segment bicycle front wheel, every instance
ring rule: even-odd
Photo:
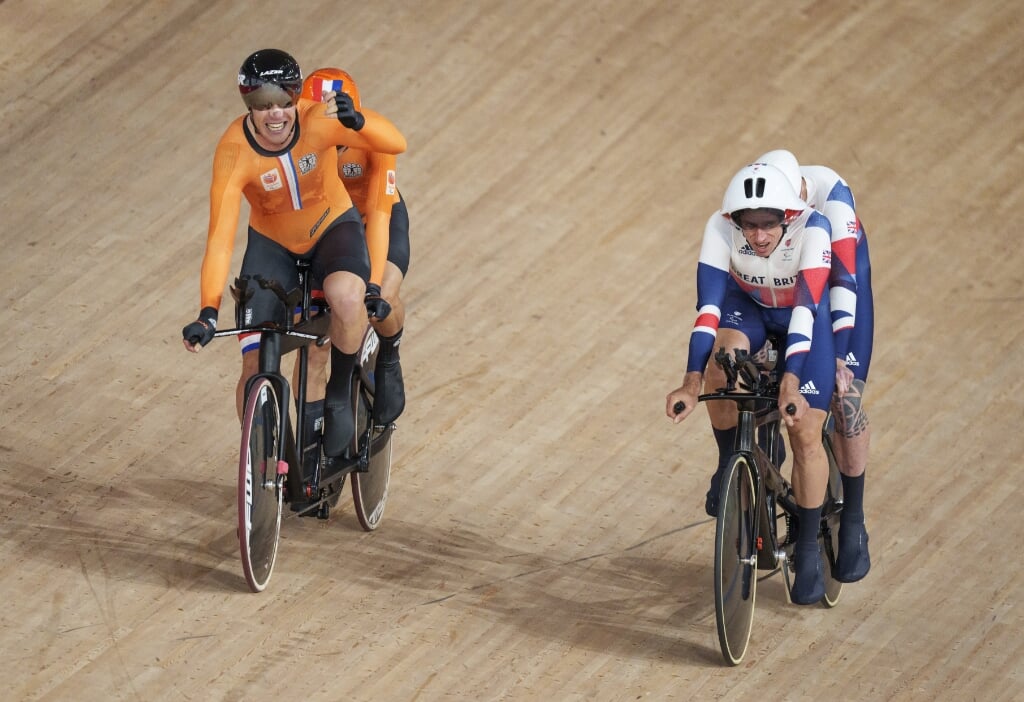
[[[278,396],[271,382],[264,377],[253,384],[248,396],[243,416],[238,481],[238,533],[243,570],[250,589],[254,592],[261,592],[268,584],[276,558],[281,522],[283,487],[277,471],[282,452]]]
[[[819,534],[819,550],[823,568],[826,592],[821,602],[827,608],[833,607],[838,603],[844,585],[833,576],[838,554],[839,523],[843,504],[842,482],[832,445],[832,437],[827,431],[830,425],[826,421],[826,432],[823,439],[829,463],[829,475]]]
[[[357,390],[355,400],[357,404],[356,431],[360,442],[369,441],[369,448],[360,445],[360,452],[367,451],[368,461],[366,472],[356,471],[351,474],[351,481],[354,509],[360,524],[364,530],[371,531],[377,528],[382,518],[389,488],[392,449],[390,444],[394,425],[380,426],[374,425],[372,417],[372,407],[367,398],[365,389],[359,384]]]
[[[756,588],[756,545],[757,497],[753,474],[754,469],[746,455],[736,455],[732,459],[721,481],[716,531],[714,581],[716,621],[721,652],[729,665],[739,665],[746,651],[753,617]]]

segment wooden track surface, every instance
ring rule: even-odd
[[[0,318],[0,492],[3,498],[0,646],[7,669],[5,700],[635,700],[687,699],[1014,700],[1024,695],[1024,576],[1020,565],[1024,397],[1024,260],[1017,230],[1024,199],[1024,21],[1016,0],[802,2],[541,1],[293,3],[1,0],[0,242],[4,303]],[[390,117],[409,139],[398,169],[412,219],[413,266],[404,290],[409,312],[402,354],[410,404],[396,435],[392,492],[380,531],[362,533],[348,504],[329,521],[289,519],[270,589],[250,595],[241,574],[234,523],[237,347],[220,340],[195,357],[182,351],[179,329],[196,314],[212,151],[224,127],[243,110],[233,80],[243,56],[264,45],[289,49],[307,69],[340,63],[358,78],[365,103]],[[703,416],[674,427],[663,415],[664,394],[679,382],[694,311],[694,268],[703,226],[734,170],[770,148],[791,148],[803,162],[832,165],[852,184],[871,241],[877,327],[867,404],[875,431],[866,493],[874,570],[832,610],[787,606],[778,576],[761,583],[749,656],[739,668],[724,667],[717,648],[712,591],[713,527],[701,507],[715,451]]]

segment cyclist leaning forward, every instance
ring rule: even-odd
[[[818,525],[828,479],[828,464],[820,437],[835,382],[835,361],[827,291],[831,257],[829,220],[800,199],[781,170],[766,164],[752,164],[741,169],[733,178],[724,195],[722,209],[708,219],[697,269],[698,316],[690,337],[687,370],[682,385],[667,395],[666,413],[678,424],[694,410],[703,386],[706,366],[709,388],[724,385],[724,375],[717,365],[707,363],[714,348],[761,349],[770,331],[785,339],[778,404],[781,409],[792,403],[797,409],[795,415],[782,414],[794,455],[792,481],[800,525]],[[799,529],[794,550],[795,576],[790,598],[799,605],[819,602],[826,592],[817,543],[817,529]],[[732,452],[736,413],[732,402],[709,403],[708,410],[720,451]],[[682,412],[675,414],[676,402],[685,404]]]
[[[409,218],[405,202],[397,188],[396,155],[343,145],[337,146],[337,171],[354,205],[362,215],[370,261],[370,271],[365,300],[371,324],[381,340],[374,375],[374,419],[377,424],[390,424],[404,411],[405,395],[399,353],[405,318],[405,308],[400,296],[400,288],[408,271],[410,259]],[[315,449],[319,438],[319,419],[324,414],[324,383],[327,376],[328,350],[310,346],[306,403],[306,446]],[[310,100],[329,101],[330,95],[343,92],[351,97],[356,110],[361,110],[360,92],[352,76],[339,68],[319,68],[308,75],[303,84],[302,97]],[[258,345],[258,336],[251,341]]]
[[[247,244],[240,276],[260,276],[279,281],[286,290],[298,287],[297,259],[309,260],[314,278],[320,282],[331,311],[332,373],[326,389],[324,452],[338,457],[351,442],[354,432],[349,386],[356,354],[368,321],[364,299],[370,268],[362,221],[336,171],[336,147],[340,145],[395,155],[405,150],[405,139],[389,120],[370,110],[356,108],[351,97],[342,92],[329,95],[326,103],[301,99],[302,75],[296,60],[281,50],[264,49],[247,56],[239,71],[237,84],[249,112],[233,121],[221,138],[214,156],[209,229],[201,276],[201,309],[198,319],[183,328],[183,345],[194,353],[213,338],[223,291],[227,279],[242,195],[251,205]],[[255,293],[238,312],[244,326],[283,321],[289,312],[273,292],[251,284]],[[235,396],[240,416],[246,382],[258,369],[258,353],[243,348],[242,369]]]
[[[835,421],[834,447],[842,481],[844,504],[840,515],[839,546],[834,577],[841,582],[855,582],[865,577],[871,568],[864,509],[864,489],[870,442],[870,424],[862,402],[866,387],[873,349],[874,306],[871,279],[871,265],[866,232],[856,210],[855,198],[848,183],[830,167],[819,165],[801,166],[792,152],[780,149],[767,152],[755,161],[774,165],[782,171],[802,200],[829,218],[832,232],[832,274],[830,280],[830,302],[835,343],[836,367],[836,386],[832,401],[832,410]]]

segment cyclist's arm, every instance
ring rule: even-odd
[[[396,155],[405,152],[407,144],[404,137],[390,120],[375,111],[363,107],[360,111],[366,119],[363,126],[358,132],[345,127],[335,118],[326,116],[327,104],[317,103],[310,108],[306,108],[311,118],[303,122],[303,129],[311,129],[320,134],[331,144],[342,145],[373,152]]]
[[[724,301],[728,281],[732,243],[730,225],[724,221],[718,212],[707,221],[697,269],[697,307],[698,315],[694,323],[689,342],[687,372],[703,372],[712,353],[721,315],[721,306]]]
[[[831,227],[832,257],[829,294],[836,353],[836,358],[845,358],[855,322],[857,290],[856,269],[856,250],[860,225],[855,210],[853,195],[846,183],[833,172],[835,181],[821,210],[828,219]]]
[[[207,242],[201,270],[201,307],[211,307],[219,310],[224,287],[229,273],[235,233],[237,227],[242,194],[241,180],[238,175],[240,149],[238,143],[221,141],[215,153],[210,194],[210,215]]]
[[[825,294],[830,274],[830,264],[832,256],[829,221],[815,210],[807,220],[800,255],[800,265],[795,286],[794,304],[787,335],[785,355],[786,363],[786,373],[802,379],[802,370],[811,346],[815,318],[820,304]]]
[[[381,286],[389,249],[391,208],[397,200],[396,179],[396,156],[389,154],[370,153],[368,157],[369,179],[367,191],[367,200],[364,207],[366,240],[371,262],[370,282]]]

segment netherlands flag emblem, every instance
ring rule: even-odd
[[[323,96],[328,92],[342,92],[343,85],[343,81],[339,79],[327,80],[320,78],[315,78],[312,82],[312,94],[323,102]]]

